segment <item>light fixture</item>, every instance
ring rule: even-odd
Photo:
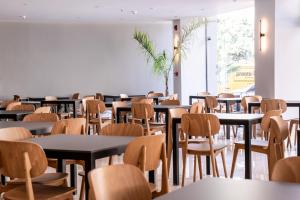
[[[260,39],[260,51],[263,52],[266,50],[267,46],[267,29],[268,29],[266,20],[264,19],[260,19],[259,24],[260,22],[260,31],[259,35]]]

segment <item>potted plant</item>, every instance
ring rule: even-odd
[[[170,59],[165,49],[161,52],[157,52],[155,48],[153,43],[149,37],[147,33],[135,30],[133,38],[137,41],[144,53],[147,58],[147,63],[152,62],[153,66],[153,71],[157,74],[163,76],[165,85],[165,95],[168,96],[169,94],[168,81],[169,83],[169,75],[174,66],[175,58],[180,55],[186,55],[186,51],[188,48],[188,44],[194,31],[206,23],[206,19],[201,20],[194,20],[190,23],[183,27],[181,31],[178,47],[174,48],[174,53]]]

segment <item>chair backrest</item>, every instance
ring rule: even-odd
[[[233,98],[236,96],[234,94],[230,93],[222,93],[218,94],[218,97],[221,98]]]
[[[178,100],[178,94],[176,93],[173,94],[168,96],[168,99],[173,100]]]
[[[219,133],[220,128],[220,124],[219,120],[217,116],[212,114],[186,114],[182,115],[182,121],[181,123],[183,132],[191,136],[201,136],[203,137],[212,136],[218,133]]]
[[[86,103],[86,112],[87,114],[91,114],[93,115],[105,112],[106,108],[105,103],[103,101],[96,99],[94,100],[87,100]]]
[[[282,113],[286,112],[287,109],[287,105],[286,101],[285,101],[281,99],[263,99],[261,102],[261,111],[262,113],[266,113],[267,111],[274,110],[282,110]]]
[[[193,103],[190,109],[190,113],[193,114],[198,114],[203,113],[203,104],[199,102],[194,102],[196,103]]]
[[[64,119],[56,122],[53,127],[51,133],[52,134],[59,134],[76,135],[81,135],[85,134],[85,130],[86,120],[85,118],[71,118],[69,119]]]
[[[102,93],[96,93],[96,95],[95,99],[99,99],[98,100],[104,101],[104,97]]]
[[[80,93],[75,93],[72,95],[72,99],[76,99],[75,100],[80,98]]]
[[[116,102],[112,102],[112,123],[116,122],[114,121],[116,118],[116,114],[118,106],[119,107],[123,107],[128,105],[128,103],[124,101],[114,101]]]
[[[144,130],[143,127],[139,124],[131,124],[123,123],[119,123],[117,124],[109,124],[100,130],[100,134],[102,135],[111,136],[132,136],[136,137],[145,135],[144,134]]]
[[[95,169],[89,172],[88,176],[90,187],[91,200],[97,199],[121,200],[151,200],[152,196],[149,185],[146,180],[143,173],[136,167],[131,165],[112,165],[104,167]]]
[[[159,167],[160,161],[162,161],[162,176],[161,189],[159,195],[167,193],[169,189],[168,186],[168,177],[166,157],[165,140],[165,135],[152,135],[150,136],[144,136],[136,138],[128,144],[126,149],[124,155],[123,159],[125,164],[130,164],[136,166],[140,168],[142,172],[150,171],[155,170]]]
[[[246,96],[242,98],[241,103],[242,106],[245,113],[249,112],[248,111],[248,104],[254,102],[261,102],[261,98],[258,96]]]
[[[206,97],[205,98],[205,105],[207,109],[211,109],[211,110],[217,107],[218,106],[218,102],[216,97],[214,96],[208,96]]]
[[[55,113],[34,113],[32,114],[26,115],[23,119],[24,122],[55,122],[59,121],[59,118],[57,114]]]
[[[120,94],[120,98],[128,98],[128,95],[126,94]]]
[[[82,113],[85,114],[86,112],[86,102],[89,100],[93,100],[96,98],[93,96],[85,96],[87,97],[83,97],[82,100]]]
[[[147,99],[147,97],[145,96],[135,96],[137,97],[132,97],[131,100],[131,102],[135,102],[148,101],[153,101],[153,99]]]
[[[188,114],[188,111],[186,109],[182,108],[172,108],[174,109],[169,109],[170,118],[181,118],[183,114]]]
[[[47,100],[51,101],[49,100],[57,100],[57,97],[55,96],[45,96],[45,100],[47,101]]]
[[[21,97],[18,95],[13,95],[13,99],[16,101],[19,101]]]
[[[272,181],[288,182],[295,183],[300,183],[300,170],[299,172],[300,166],[300,157],[287,157],[289,158],[282,159],[276,162],[275,166],[274,166],[271,178]]]
[[[178,100],[173,100],[168,99],[164,100],[159,104],[164,105],[180,105],[180,101]]]
[[[164,95],[163,93],[157,93],[153,92],[155,93],[151,93],[147,95],[148,98],[161,97],[165,96]]]
[[[31,177],[35,177],[39,176],[45,172],[48,164],[46,156],[42,148],[37,144],[31,142],[17,141],[10,141],[0,140],[0,166],[2,175],[7,176],[11,178],[27,178],[27,173],[25,169],[29,170]],[[25,162],[29,164],[29,166],[25,166]],[[30,160],[25,160],[28,159]]]
[[[199,96],[203,96],[210,95],[210,93],[208,92],[198,92],[197,95]]]
[[[35,110],[34,113],[51,113],[51,107],[49,106],[42,106],[44,107],[40,107]]]
[[[30,131],[22,127],[9,127],[11,128],[6,128],[0,129],[0,140],[3,140],[16,141],[28,139],[32,137],[32,135]]]
[[[35,107],[33,105],[29,104],[20,104],[22,105],[17,105],[13,106],[10,110],[15,111],[32,111],[32,113],[35,109]]]
[[[277,116],[281,116],[282,113],[281,110],[271,110],[267,112],[266,112],[263,117],[261,123],[261,127],[263,131],[268,132],[270,128],[271,117]]]
[[[0,108],[7,108],[7,106],[11,103],[16,102],[18,101],[12,100],[5,100],[0,103]]]
[[[136,102],[132,103],[131,110],[132,114],[132,118],[137,119],[143,119],[147,120],[153,118],[154,116],[154,109],[152,104],[146,103],[134,103]]]
[[[271,178],[271,174],[273,170],[275,163],[279,160],[283,158],[284,158],[284,140],[288,137],[289,133],[289,131],[288,122],[284,120],[280,117],[279,116],[275,116],[271,118],[270,132],[269,141],[269,147],[268,145],[269,151],[269,178]]]
[[[10,111],[16,106],[21,105],[21,102],[17,102],[14,101],[10,102],[9,102],[6,107],[7,112],[8,111]]]

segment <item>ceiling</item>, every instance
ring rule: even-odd
[[[255,5],[253,0],[0,0],[0,21],[13,21],[46,22],[94,22],[123,21],[156,21],[169,20],[179,18],[195,16],[212,16],[221,13],[248,7]]]

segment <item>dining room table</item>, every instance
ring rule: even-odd
[[[14,111],[0,110],[0,119],[11,119],[15,121],[19,121],[21,120],[27,115],[33,113],[30,111]]]
[[[71,135],[60,134],[49,136],[29,139],[29,141],[39,144],[43,149],[47,157],[50,158],[57,159],[57,172],[66,172],[66,165],[65,160],[69,159],[74,160],[80,160],[84,161],[85,181],[85,191],[86,199],[88,199],[89,184],[88,181],[88,174],[91,170],[96,168],[96,160],[107,157],[124,153],[128,143],[134,139],[133,137],[119,136],[110,136],[88,135]],[[77,184],[77,167],[73,164],[70,168],[71,186],[76,188]]]
[[[197,200],[201,199],[206,200],[268,200],[294,200],[299,199],[300,189],[300,184],[298,183],[274,182],[254,180],[230,179],[216,178],[212,178],[208,177],[184,187],[177,190],[161,196],[155,199],[160,200]]]
[[[244,130],[245,150],[245,179],[251,179],[252,177],[251,152],[250,147],[251,149],[251,143],[252,125],[260,123],[263,117],[263,114],[249,114],[229,113],[214,113],[219,119],[221,125],[239,125],[243,126]],[[179,141],[178,126],[181,122],[181,118],[172,118],[172,145],[173,157],[172,155],[173,161],[173,184],[178,186],[179,182]],[[208,155],[206,158],[206,172],[209,176],[210,172],[210,158]]]
[[[54,124],[53,122],[33,122],[15,121],[0,121],[0,129],[5,128],[18,127],[22,127],[28,129],[33,135],[37,136],[48,135],[51,131]]]
[[[41,100],[41,106],[48,105],[55,105],[59,106],[64,105],[65,107],[65,112],[67,112],[67,105],[71,105],[73,110],[73,118],[76,118],[77,117],[76,106],[80,104],[83,101],[80,99],[59,99],[55,100]]]

